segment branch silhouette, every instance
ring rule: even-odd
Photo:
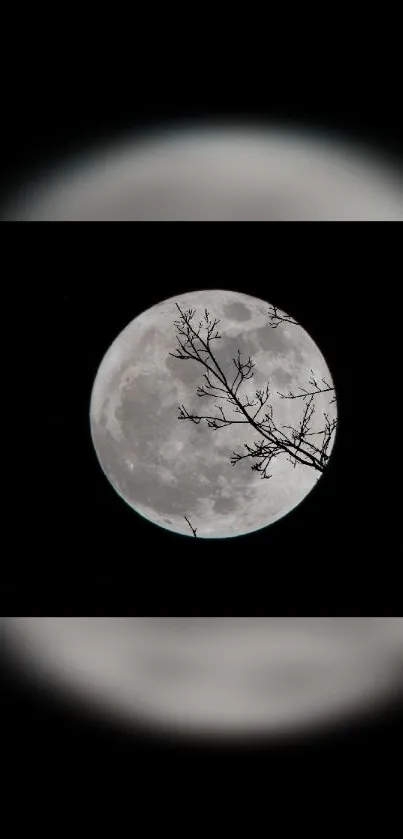
[[[296,426],[278,424],[273,414],[273,406],[268,404],[271,395],[269,383],[262,389],[255,389],[253,397],[244,392],[244,384],[253,378],[256,366],[250,356],[243,360],[240,349],[232,360],[234,367],[231,377],[225,374],[214,353],[213,343],[222,339],[217,327],[220,321],[212,318],[206,308],[203,319],[195,324],[196,309],[182,310],[176,302],[180,317],[174,323],[176,330],[176,349],[169,355],[182,360],[195,360],[204,368],[203,383],[197,387],[197,395],[200,399],[206,396],[213,397],[217,402],[214,406],[216,413],[192,413],[183,405],[179,406],[179,420],[192,422],[197,425],[203,422],[216,431],[235,424],[247,424],[256,431],[260,439],[251,444],[245,443],[243,453],[233,452],[229,460],[233,466],[241,460],[248,459],[254,461],[250,469],[260,473],[262,480],[272,477],[269,471],[270,465],[277,456],[284,455],[294,466],[301,465],[323,472],[330,457],[329,451],[337,423],[337,419],[331,419],[327,413],[323,414],[324,428],[318,431],[313,428],[315,409],[314,397],[318,394],[334,392],[334,388],[323,378],[319,384],[311,370],[310,390],[301,388],[302,393],[278,394],[284,399],[301,399],[304,404],[300,420]],[[276,329],[281,323],[299,324],[294,319],[280,315],[275,306],[270,324]]]
[[[191,523],[189,519],[185,516],[184,517],[190,528],[195,538],[196,537],[197,539],[197,528],[194,528]]]
[[[279,314],[279,311],[277,307],[272,304],[268,312],[272,328],[276,328],[282,323],[289,323],[295,325],[299,325],[297,321],[284,313]]]
[[[334,393],[334,387],[330,385],[323,376],[321,380],[321,384],[317,381],[312,370],[311,371],[311,377],[309,380],[309,385],[314,389],[308,390],[299,386],[301,393],[295,394],[290,390],[288,394],[284,394],[277,392],[282,399],[301,399],[305,400],[309,397],[319,394],[330,392]],[[329,404],[336,403],[336,398],[334,395]]]

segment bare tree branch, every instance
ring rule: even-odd
[[[197,328],[193,324],[195,309],[184,311],[176,304],[181,319],[175,321],[177,348],[172,357],[195,360],[204,368],[203,383],[196,388],[198,397],[210,396],[227,404],[226,410],[221,404],[214,404],[217,413],[190,413],[184,405],[179,406],[179,419],[190,421],[197,425],[204,421],[210,429],[218,430],[236,424],[247,424],[256,431],[261,439],[251,445],[244,443],[244,453],[233,452],[230,459],[232,466],[248,457],[255,461],[250,468],[260,473],[262,479],[270,478],[269,466],[276,457],[283,455],[295,466],[304,465],[323,473],[329,458],[329,450],[338,421],[324,414],[325,428],[316,431],[312,424],[315,413],[314,397],[318,394],[334,392],[333,388],[325,378],[318,382],[313,371],[309,380],[309,389],[300,387],[301,393],[278,394],[285,399],[301,399],[305,404],[298,426],[279,425],[274,417],[272,405],[267,405],[270,395],[269,383],[262,389],[256,389],[253,397],[243,392],[243,385],[254,377],[255,365],[250,356],[243,361],[240,350],[232,360],[235,368],[233,377],[228,379],[213,353],[212,342],[222,339],[217,329],[219,320],[211,317],[206,308]],[[271,324],[275,329],[281,323],[298,324],[295,320],[279,314],[276,307],[272,307]],[[259,419],[259,414],[266,405],[266,411]]]
[[[334,393],[335,391],[334,387],[329,384],[324,377],[321,378],[322,385],[316,379],[314,373],[311,368],[311,377],[309,380],[309,385],[314,389],[308,390],[306,388],[298,387],[303,393],[295,394],[290,391],[285,395],[279,392],[278,393],[281,399],[300,399],[304,400],[314,395],[330,392]],[[330,404],[336,401],[335,395],[332,399]]]
[[[185,516],[184,517],[190,528],[194,536],[197,538],[197,529],[193,527],[189,519]]]
[[[272,305],[268,312],[272,328],[276,328],[282,323],[289,323],[295,325],[299,325],[297,321],[284,313],[279,314],[279,310],[276,306]]]

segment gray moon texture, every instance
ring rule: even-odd
[[[403,663],[403,618],[264,617],[260,618],[36,617],[2,618],[7,654],[32,683],[53,688],[59,697],[83,701],[86,707],[101,710],[110,718],[123,723],[172,733],[216,736],[298,734],[331,724],[344,725],[351,716],[360,719],[370,711],[376,713],[391,700],[401,702]]]
[[[332,377],[322,353],[302,326],[284,323],[274,329],[269,322],[269,303],[245,294],[224,290],[201,290],[167,299],[134,318],[109,347],[96,374],[90,402],[90,424],[93,443],[102,469],[117,493],[139,514],[160,527],[190,537],[192,533],[184,517],[189,519],[201,538],[225,538],[253,532],[276,522],[300,503],[316,484],[321,473],[307,466],[295,468],[283,455],[272,461],[270,480],[262,480],[260,474],[251,470],[251,461],[245,460],[231,466],[231,451],[242,451],[245,443],[253,443],[258,434],[247,425],[235,425],[215,431],[202,422],[198,425],[178,419],[178,406],[184,404],[190,411],[210,413],[217,401],[213,397],[197,398],[197,386],[203,382],[203,367],[195,361],[173,358],[169,353],[175,350],[175,321],[178,315],[175,302],[183,309],[196,308],[196,319],[202,318],[206,306],[213,317],[219,317],[222,338],[213,351],[228,375],[234,368],[232,359],[240,348],[243,357],[251,356],[256,365],[254,377],[242,393],[251,393],[269,383],[271,390],[270,404],[278,424],[297,425],[303,406],[301,400],[281,399],[278,394],[307,385],[311,368],[319,379],[324,376],[332,384]],[[336,405],[330,404],[329,393],[316,396],[315,431],[323,428],[323,412],[335,417]]]
[[[319,131],[310,132],[273,125],[269,127],[223,126],[206,125],[191,129],[177,126],[138,137],[111,138],[101,146],[77,153],[74,158],[54,162],[22,186],[8,202],[3,214],[7,220],[156,221],[240,220],[287,221],[310,220],[403,220],[403,172],[386,157],[377,156],[362,144],[336,138]]]

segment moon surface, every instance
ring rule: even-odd
[[[232,360],[239,348],[243,358],[251,356],[256,365],[253,379],[245,383],[240,393],[252,397],[256,388],[264,388],[268,382],[271,390],[270,404],[278,424],[297,425],[305,404],[300,400],[281,399],[279,394],[307,386],[311,368],[319,379],[324,376],[332,384],[331,374],[318,347],[301,326],[285,323],[273,328],[269,322],[269,303],[248,295],[225,290],[202,290],[166,299],[136,317],[117,337],[104,356],[95,378],[90,405],[90,422],[93,444],[102,469],[116,491],[136,512],[157,525],[180,534],[193,535],[184,517],[188,518],[201,538],[224,538],[250,533],[273,523],[291,511],[316,484],[321,473],[305,465],[295,468],[283,454],[272,462],[270,479],[262,480],[259,473],[251,470],[251,460],[243,460],[232,467],[230,460],[231,451],[243,451],[245,443],[253,443],[259,436],[249,425],[235,425],[215,431],[202,422],[198,425],[178,419],[178,406],[183,404],[194,413],[217,413],[214,397],[197,398],[197,386],[203,383],[204,368],[197,361],[176,359],[168,354],[175,350],[176,303],[183,309],[196,308],[195,320],[201,320],[206,307],[214,318],[219,318],[221,338],[214,350],[218,361],[232,379],[235,369]],[[313,430],[323,429],[323,411],[335,416],[335,404],[330,404],[329,393],[316,396]]]
[[[192,130],[176,127],[135,138],[111,140],[102,147],[77,154],[74,160],[61,160],[25,184],[5,210],[6,220],[172,221],[221,220],[403,220],[403,185],[402,170],[370,152],[365,146],[322,135],[322,131],[310,132],[273,126],[269,128],[206,125]]]
[[[309,731],[329,723],[344,724],[351,714],[359,716],[380,708],[386,700],[402,700],[403,618],[295,618],[279,617],[269,618],[27,617],[4,618],[7,653],[32,682],[57,688],[60,697],[84,700],[87,708],[100,709],[115,720],[181,735],[188,734],[223,736],[258,734],[273,735]]]

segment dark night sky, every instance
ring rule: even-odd
[[[398,452],[395,443],[399,330],[394,287],[398,226],[364,225],[239,226],[235,237],[232,225],[189,226],[61,225],[21,225],[8,228],[5,256],[7,278],[3,290],[5,357],[12,359],[2,372],[7,382],[10,445],[5,448],[3,466],[7,475],[6,528],[10,533],[12,555],[2,571],[12,599],[37,597],[47,611],[58,603],[69,609],[138,613],[152,608],[161,614],[183,604],[193,613],[226,613],[281,611],[347,614],[397,612],[396,555]],[[210,287],[231,288],[267,299],[294,314],[317,341],[332,371],[339,397],[340,427],[332,460],[318,487],[292,514],[266,530],[234,540],[183,539],[158,528],[136,515],[116,494],[100,470],[90,438],[88,412],[90,394],[96,370],[109,344],[134,316],[157,301],[189,289]]]

